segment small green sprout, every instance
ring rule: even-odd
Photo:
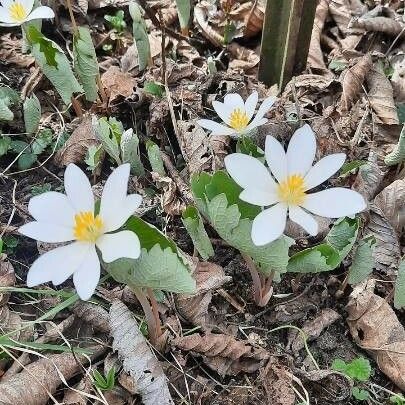
[[[99,371],[95,370],[93,372],[93,384],[98,388],[103,391],[109,391],[113,389],[115,385],[115,369],[113,366],[108,372],[106,376],[102,375]]]
[[[122,10],[118,10],[115,15],[105,15],[104,18],[114,30],[118,33],[122,33],[126,27],[126,23],[124,20],[124,11]]]
[[[395,394],[397,395],[393,395],[389,397],[390,403],[391,403],[395,405],[405,405],[405,397],[399,394]]]

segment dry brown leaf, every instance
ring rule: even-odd
[[[259,379],[266,393],[267,399],[267,403],[273,405],[295,405],[295,394],[292,383],[292,375],[286,366],[282,364],[280,360],[276,357],[271,357],[267,365],[260,373]]]
[[[137,82],[128,72],[124,72],[120,70],[117,66],[111,66],[107,71],[102,74],[101,79],[102,84],[109,99],[109,106],[116,100],[120,98],[127,98],[131,96],[134,92],[134,88]]]
[[[400,389],[405,390],[405,329],[397,317],[394,311],[386,300],[376,295],[373,292],[359,288],[353,291],[351,298],[346,308],[348,312],[348,316],[347,321],[353,338],[358,345],[364,350],[368,351],[376,361],[380,370],[390,378]]]
[[[369,73],[366,78],[369,90],[368,97],[371,106],[378,118],[383,124],[394,125],[399,123],[397,111],[393,96],[393,89],[391,83],[384,73],[382,65],[376,65]]]
[[[401,103],[405,102],[405,52],[395,56],[391,63],[393,69],[393,73],[391,78],[391,82],[393,86],[395,100],[397,103]]]
[[[23,68],[26,68],[32,65],[35,61],[34,57],[27,54],[22,54],[22,40],[11,36],[13,34],[9,33],[0,37],[0,60],[7,62],[7,63],[16,65]]]
[[[327,17],[329,12],[329,1],[325,0],[320,0],[316,9],[314,24],[311,38],[309,51],[308,58],[308,63],[311,68],[319,70],[325,72],[329,72],[324,60],[323,54],[320,43],[321,36],[324,26]]]
[[[349,109],[353,102],[357,100],[362,92],[362,86],[366,76],[369,72],[372,67],[372,60],[370,54],[366,54],[364,57],[359,58],[355,65],[351,67],[343,73],[341,81],[342,81],[342,85],[343,91],[340,103],[340,107],[342,111],[346,111]]]
[[[145,338],[142,334],[137,323],[130,310],[120,301],[113,301],[110,310],[110,321],[111,335],[113,338],[113,349],[117,351],[119,356],[123,363],[123,369],[130,374],[133,379],[144,404],[147,405],[170,405],[174,404],[169,391],[165,375],[159,362],[151,351]]]
[[[213,6],[209,2],[205,1],[200,1],[194,8],[194,18],[196,26],[199,28],[203,36],[210,41],[213,45],[218,47],[222,47],[224,43],[224,37],[217,31],[210,26],[208,22],[208,10]]]
[[[9,261],[3,260],[0,253],[0,287],[9,287],[14,286],[16,279],[13,266]],[[0,292],[0,307],[6,304],[9,298],[10,294],[6,292]]]
[[[198,334],[193,334],[188,336],[178,337],[172,341],[172,345],[182,350],[190,351],[202,355],[203,361],[212,369],[222,376],[229,375],[235,375],[241,372],[251,373],[259,369],[269,357],[269,353],[265,350],[261,348],[256,348],[247,342],[238,340],[231,336],[222,334],[207,334],[203,336]]]
[[[92,389],[92,384],[91,380],[87,377],[85,377],[75,386],[75,390],[70,389],[66,389],[65,394],[63,400],[63,405],[84,405],[88,404],[86,396],[81,393],[76,391],[80,391],[84,393],[89,394]]]
[[[196,281],[197,293],[191,296],[179,294],[175,296],[176,307],[182,317],[194,325],[200,325],[205,330],[211,330],[213,325],[210,319],[210,315],[208,311],[212,298],[212,294],[225,283],[231,280],[231,276],[226,276],[222,267],[213,263],[207,262],[199,262],[197,265],[193,275]]]
[[[100,143],[96,136],[92,123],[92,116],[83,116],[76,128],[63,146],[54,156],[54,160],[57,165],[61,167],[66,166],[70,163],[82,163],[90,146],[98,146]]]
[[[61,373],[67,381],[82,370],[82,364],[88,363],[88,358],[77,354],[74,356],[70,353],[49,355],[25,367],[23,371],[0,383],[0,404],[27,405],[42,405],[47,403],[49,399],[49,393],[53,395],[62,383],[60,376]],[[94,353],[89,357],[95,358],[105,351],[105,346],[97,346],[89,349]]]
[[[362,18],[354,19],[349,26],[357,28],[361,28],[367,31],[371,31],[380,32],[393,36],[397,36],[399,35],[404,36],[405,32],[405,24],[402,23],[393,19],[381,16],[379,16],[372,18]]]
[[[230,53],[233,57],[229,64],[229,69],[240,70],[244,70],[242,71],[248,72],[252,69],[258,66],[260,61],[260,57],[258,53],[254,50],[244,47],[240,45],[235,42],[233,42],[227,46]]]
[[[329,308],[325,308],[327,309],[322,309],[320,313],[312,320],[305,322],[302,328],[301,328],[304,333],[309,341],[313,340],[321,335],[324,329],[325,329],[335,322],[340,316],[337,312]],[[304,347],[304,341],[302,335],[295,330],[289,333],[288,343],[287,346],[291,347],[291,349],[295,354]]]
[[[266,2],[263,0],[255,0],[248,15],[246,16],[244,33],[244,37],[249,38],[254,36],[261,32],[263,25],[264,17],[264,13]]]

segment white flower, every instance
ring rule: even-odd
[[[266,123],[267,119],[263,117],[270,109],[277,99],[274,97],[267,97],[260,106],[256,116],[253,118],[258,101],[258,93],[255,91],[249,96],[245,103],[240,95],[235,93],[226,95],[224,99],[224,103],[217,101],[213,101],[213,107],[220,118],[224,121],[226,125],[220,124],[214,121],[206,119],[202,119],[197,121],[200,126],[204,128],[212,131],[212,135],[228,135],[236,137],[249,132],[255,128]]]
[[[0,13],[0,25],[5,26],[17,26],[21,25],[26,22],[37,19],[41,19],[54,18],[54,14],[53,10],[49,7],[43,6],[38,7],[33,10],[34,4],[34,0],[1,0]]]
[[[230,175],[243,189],[239,197],[242,200],[255,205],[271,207],[262,211],[253,221],[251,236],[255,245],[260,246],[271,242],[280,237],[285,229],[287,214],[292,221],[298,224],[314,237],[318,232],[318,223],[310,213],[324,217],[335,218],[353,215],[366,209],[366,202],[360,194],[352,190],[340,187],[326,189],[309,195],[307,191],[321,184],[338,171],[343,164],[347,155],[343,153],[333,154],[325,157],[312,166],[316,150],[316,141],[314,133],[307,124],[296,131],[291,139],[286,154],[282,145],[274,137],[267,135],[265,149],[265,156],[269,169],[257,159],[250,156],[238,153],[232,154],[225,158],[225,166]],[[269,168],[275,179],[270,175]]]
[[[90,183],[86,175],[75,164],[69,164],[65,172],[64,182],[66,195],[58,192],[47,192],[32,198],[29,203],[28,210],[35,220],[22,226],[19,230],[21,234],[43,242],[52,243],[74,241],[73,243],[52,250],[39,257],[32,265],[27,276],[27,286],[32,287],[50,281],[55,285],[59,285],[73,274],[73,281],[79,296],[84,300],[89,299],[93,293],[99,281],[100,275],[100,262],[97,254],[96,247],[100,250],[104,261],[108,263],[123,257],[135,259],[140,256],[140,243],[136,234],[128,230],[111,233],[121,227],[140,205],[142,198],[139,194],[127,195],[127,187],[131,165],[125,164],[120,166],[112,172],[105,184],[101,199],[99,214],[94,216],[95,202]]]

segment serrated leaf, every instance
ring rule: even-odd
[[[104,149],[115,161],[119,165],[121,164],[120,151],[118,142],[115,136],[111,132],[111,127],[106,118],[100,118],[98,121],[95,115],[92,119],[92,125],[94,129],[95,133],[97,137],[100,141]]]
[[[252,219],[260,212],[260,208],[241,201],[238,197],[240,193],[241,189],[225,172],[220,171],[211,176],[205,173],[193,177],[191,183],[192,191],[198,208],[211,224],[222,239],[235,248],[251,257],[259,266],[259,270],[267,276],[273,270],[279,273],[286,272],[289,257],[288,252],[289,248],[294,242],[291,238],[284,236],[269,244],[262,246],[255,246],[251,238]]]
[[[373,270],[375,263],[373,256],[373,247],[376,241],[374,237],[363,238],[360,242],[353,257],[352,265],[349,270],[348,277],[348,283],[351,285],[357,284],[365,280],[368,276]]]
[[[78,93],[83,92],[83,89],[75,77],[72,70],[69,62],[66,56],[60,47],[54,42],[47,38],[33,26],[29,26],[27,36],[28,41],[30,42],[32,55],[33,55],[38,65],[46,76],[51,82],[61,97],[65,104],[69,104],[74,93]]]
[[[146,81],[143,88],[144,92],[145,92],[157,97],[162,98],[165,89],[164,86],[156,82],[152,81]]]
[[[36,97],[34,93],[31,97],[25,99],[23,106],[24,121],[25,125],[25,129],[27,133],[31,134],[35,133],[38,129],[41,117],[41,106],[39,101],[37,97]]]
[[[364,389],[360,389],[359,387],[353,387],[352,392],[353,397],[358,400],[360,401],[364,401],[368,399],[369,397],[369,393],[368,391]]]
[[[151,57],[150,49],[150,45],[148,36],[147,29],[145,22],[142,16],[142,12],[140,6],[135,2],[131,2],[129,5],[129,11],[133,21],[133,34],[138,54],[138,63],[140,71],[144,70],[148,65]]]
[[[8,151],[10,147],[11,143],[11,138],[8,136],[1,136],[0,139],[0,157],[6,154]]]
[[[130,163],[132,173],[138,176],[141,176],[145,174],[145,170],[142,163],[139,152],[139,139],[136,133],[133,132],[133,129],[129,129],[122,134],[120,146],[121,150],[122,162],[125,163]]]
[[[24,153],[20,156],[19,157],[17,162],[19,170],[25,170],[31,168],[33,165],[37,160],[37,155],[33,153]]]
[[[191,11],[191,7],[190,0],[176,0],[177,11],[181,29],[184,34],[186,34],[190,18]]]
[[[153,172],[157,173],[162,176],[165,176],[166,174],[164,167],[163,161],[161,157],[160,149],[157,144],[149,140],[146,143],[147,152],[152,171]]]
[[[394,306],[397,310],[398,309],[405,307],[405,260],[403,259],[402,259],[399,266],[398,271],[398,273],[395,285],[394,302]]]
[[[193,242],[194,246],[197,250],[201,257],[205,260],[214,255],[214,250],[210,240],[205,229],[202,219],[198,211],[195,207],[189,205],[182,215],[182,221]]]
[[[14,119],[14,115],[12,111],[9,109],[8,105],[5,101],[4,99],[0,99],[0,121],[11,121]]]
[[[14,90],[7,86],[0,85],[0,121],[11,121],[14,119],[14,115],[9,107],[13,106],[19,102],[20,98],[19,94]]]
[[[96,53],[89,29],[82,27],[78,27],[78,33],[74,35],[73,42],[74,69],[84,90],[86,99],[89,101],[93,101],[97,100],[98,94],[97,78],[99,74],[99,68]]]
[[[329,233],[326,237],[324,243],[301,251],[292,256],[288,264],[288,272],[309,273],[315,273],[334,270],[340,264],[350,251],[357,238],[359,223],[357,219],[343,218],[336,221]]]
[[[369,360],[363,357],[359,357],[352,360],[351,362],[347,363],[340,359],[335,359],[332,364],[332,369],[339,371],[346,375],[354,380],[363,382],[368,381],[371,375],[371,370],[372,372],[371,366]]]
[[[52,142],[53,138],[53,136],[52,131],[49,129],[45,129],[41,131],[40,131],[31,146],[31,152],[37,155],[41,154]]]

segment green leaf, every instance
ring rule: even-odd
[[[96,117],[93,117],[92,122],[93,127],[96,135],[102,144],[103,147],[107,154],[111,156],[119,166],[121,164],[120,151],[118,141],[115,135],[112,133],[111,126],[105,117],[99,119],[98,121]]]
[[[351,285],[357,284],[365,280],[372,271],[375,264],[375,261],[373,257],[373,247],[376,242],[375,237],[367,237],[360,241],[353,258],[352,264],[349,270],[348,277],[348,283]]]
[[[18,93],[14,90],[7,86],[0,84],[0,121],[11,121],[14,119],[14,115],[9,107],[10,107],[16,104],[20,101],[20,97]]]
[[[404,124],[405,122],[405,103],[401,103],[397,104],[397,111],[398,115],[399,123]]]
[[[345,61],[333,59],[329,64],[329,69],[334,71],[337,72],[341,72],[345,70],[348,66],[348,63]]]
[[[201,257],[205,260],[214,255],[214,250],[210,240],[205,229],[202,219],[198,211],[195,207],[189,205],[182,215],[182,221],[193,242],[194,246],[197,250]]]
[[[82,27],[78,27],[78,33],[74,35],[73,42],[74,69],[84,90],[87,101],[93,101],[97,100],[98,94],[98,90],[97,79],[99,75],[99,68],[96,53],[89,29]]]
[[[13,140],[10,144],[10,149],[14,152],[18,154],[24,151],[30,151],[30,149],[29,144],[23,141],[17,140]]]
[[[238,139],[236,147],[236,151],[240,153],[246,154],[254,157],[261,161],[263,164],[265,159],[264,156],[264,151],[255,144],[250,137],[245,136]]]
[[[363,357],[359,357],[352,360],[351,362],[347,363],[340,359],[335,359],[332,364],[332,369],[339,371],[346,375],[352,379],[358,381],[364,382],[370,379],[372,369],[369,360]]]
[[[113,389],[115,385],[115,369],[113,366],[108,372],[106,376],[103,376],[98,370],[94,370],[93,373],[93,382],[95,386],[104,391],[108,391]]]
[[[234,38],[235,34],[236,34],[237,28],[233,21],[227,21],[224,28],[224,32],[223,41],[226,45],[231,43]]]
[[[33,26],[29,26],[27,34],[27,38],[31,46],[31,51],[38,65],[46,76],[54,86],[65,104],[69,104],[74,93],[79,92],[83,92],[83,89],[73,74],[70,64],[66,56],[60,47],[54,42],[47,38]]]
[[[138,176],[141,176],[145,174],[145,170],[142,163],[139,152],[139,139],[136,133],[131,129],[129,129],[122,134],[120,146],[121,150],[122,162],[125,163],[130,163],[132,173]]]
[[[0,139],[0,157],[6,154],[8,151],[10,147],[11,143],[11,138],[8,136],[1,136]]]
[[[259,270],[263,273],[267,275],[273,270],[280,273],[286,272],[289,257],[288,253],[289,247],[295,242],[290,238],[283,236],[271,243],[264,246],[255,246],[251,238],[252,219],[260,212],[260,208],[246,203],[240,200],[239,196],[241,189],[225,172],[220,171],[212,175],[205,173],[193,176],[191,182],[191,187],[198,209],[206,218],[214,228],[222,239],[224,239],[227,243],[245,254],[249,255],[259,266]]]
[[[400,309],[404,307],[405,307],[405,260],[403,259],[402,259],[399,266],[398,271],[398,273],[395,285],[394,302],[394,306],[396,309]]]
[[[390,396],[390,399],[389,397],[390,402],[394,404],[395,405],[405,405],[405,397],[399,394],[395,394],[397,395]]]
[[[41,117],[41,106],[39,100],[33,93],[32,97],[26,98],[23,104],[23,111],[24,117],[25,129],[27,133],[31,134],[35,133],[38,129]]]
[[[98,167],[101,162],[101,158],[103,150],[102,145],[91,145],[88,149],[86,153],[85,162],[87,165],[89,170],[91,170],[94,174],[94,172]]]
[[[31,195],[34,196],[38,195],[51,191],[52,188],[52,184],[50,183],[45,183],[41,185],[33,185],[31,188]]]
[[[10,109],[8,105],[4,99],[0,99],[0,121],[11,121],[14,119],[14,115],[12,111]]]
[[[177,11],[181,29],[182,29],[183,34],[187,34],[187,31],[190,18],[191,11],[191,7],[190,0],[176,0]]]
[[[49,145],[51,145],[53,138],[53,134],[51,130],[49,129],[45,129],[41,131],[40,131],[31,146],[32,153],[36,155],[38,155],[42,153]]]
[[[31,168],[33,165],[37,160],[37,155],[33,153],[23,153],[18,159],[17,163],[18,165],[19,170],[25,170]]]
[[[165,176],[166,174],[164,167],[163,161],[161,157],[160,150],[159,146],[149,139],[146,143],[147,152],[152,171],[157,173],[162,176]]]
[[[360,389],[359,387],[353,387],[352,392],[353,397],[358,400],[360,401],[364,401],[368,399],[369,397],[369,393],[368,391],[364,389]]]
[[[349,175],[350,174],[354,174],[357,170],[359,168],[364,165],[368,163],[367,161],[359,160],[355,160],[353,161],[345,163],[342,167],[341,166],[339,177],[345,177]]]
[[[315,273],[334,270],[340,264],[350,251],[357,238],[359,225],[359,221],[355,219],[351,219],[346,217],[336,221],[329,233],[322,244],[300,251],[292,256],[288,264],[288,272],[309,273]]]
[[[133,34],[138,54],[138,58],[139,70],[142,71],[147,67],[151,58],[150,45],[146,25],[144,20],[142,16],[142,12],[140,6],[135,2],[131,2],[129,5],[129,11],[133,21]]]
[[[124,19],[124,11],[122,10],[118,10],[115,15],[105,15],[104,18],[111,26],[114,29],[119,33],[121,33],[126,27],[126,23]]]
[[[145,92],[152,95],[157,97],[162,98],[165,90],[164,86],[156,82],[152,81],[146,81],[143,88]]]
[[[398,164],[402,163],[405,159],[405,123],[401,131],[398,142],[394,150],[385,157],[384,162],[389,166]]]

